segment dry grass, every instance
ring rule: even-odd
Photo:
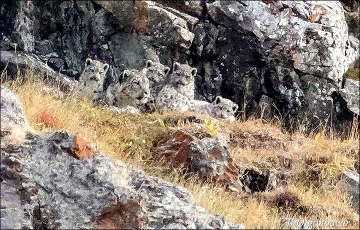
[[[272,168],[284,174],[286,182],[274,191],[251,195],[242,195],[226,192],[219,188],[199,182],[196,178],[184,178],[180,171],[160,166],[152,160],[150,151],[154,143],[167,135],[175,128],[192,129],[195,125],[190,125],[185,122],[178,123],[172,120],[177,117],[183,118],[195,114],[191,113],[179,115],[173,113],[163,114],[157,113],[135,116],[128,114],[109,113],[105,108],[94,108],[87,99],[69,98],[65,100],[56,99],[53,95],[41,93],[43,83],[30,73],[26,76],[31,79],[24,84],[15,83],[8,86],[16,92],[24,106],[26,116],[31,126],[37,131],[55,131],[63,129],[73,133],[77,133],[100,148],[102,152],[122,161],[142,168],[151,175],[158,176],[189,189],[197,203],[202,206],[210,213],[223,215],[232,223],[244,223],[247,228],[285,228],[282,219],[288,216],[311,220],[350,220],[353,212],[346,196],[338,189],[331,186],[332,182],[344,168],[353,168],[358,156],[359,136],[355,134],[345,140],[335,137],[314,136],[306,137],[301,133],[289,134],[282,132],[279,124],[266,124],[260,120],[237,121],[233,123],[225,121],[218,121],[214,123],[217,131],[230,133],[231,146],[230,151],[236,163],[242,167]],[[359,222],[353,222],[347,227],[355,229]],[[202,119],[209,119],[204,115],[196,114]]]

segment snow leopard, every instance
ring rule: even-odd
[[[224,98],[220,96],[217,96],[213,102],[211,103],[204,101],[192,100],[190,103],[190,110],[197,111],[202,111],[207,113],[211,116],[215,118],[221,119],[225,119],[230,121],[234,121],[235,119],[235,113],[236,113],[238,109],[238,105],[232,101],[228,99]]]
[[[193,68],[186,64],[182,64],[175,62],[173,66],[173,70],[168,79],[169,83],[164,85],[160,91],[156,98],[156,108],[159,109],[188,111],[190,101],[194,99],[195,87],[195,77],[197,73],[197,69]]]
[[[146,75],[146,69],[140,70],[133,69],[129,70],[124,70],[120,77],[119,81],[113,83],[107,88],[105,99],[106,103],[110,106],[115,106],[121,108],[128,106],[132,106],[136,107],[147,102],[150,96],[149,80]]]
[[[79,80],[78,85],[74,88],[74,93],[79,95],[82,96],[88,96],[89,98],[94,100],[102,95],[103,91],[104,81],[105,83],[106,74],[109,68],[109,64],[87,58],[85,62],[85,67],[79,78]]]

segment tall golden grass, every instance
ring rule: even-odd
[[[25,74],[26,81],[16,81],[4,83],[18,95],[23,104],[26,116],[31,126],[38,132],[64,130],[81,135],[104,153],[114,158],[144,169],[148,174],[161,177],[175,184],[186,187],[193,195],[197,204],[203,206],[207,212],[225,216],[230,223],[243,223],[248,228],[276,228],[287,228],[281,220],[290,216],[296,218],[312,220],[352,220],[347,228],[355,228],[360,224],[352,219],[354,212],[348,199],[342,190],[334,185],[336,179],[344,168],[354,169],[354,163],[359,159],[359,133],[355,130],[345,139],[332,135],[305,135],[301,131],[290,134],[283,132],[279,123],[266,123],[259,119],[250,119],[231,123],[227,121],[215,121],[216,133],[228,133],[231,139],[230,150],[231,155],[237,164],[242,167],[270,168],[285,175],[284,183],[276,190],[252,195],[229,193],[216,186],[202,183],[193,177],[185,178],[179,170],[169,168],[153,161],[150,151],[154,143],[167,135],[173,130],[179,128],[189,128],[190,124],[168,124],[164,121],[175,116],[185,116],[191,114],[204,119],[208,118],[204,114],[188,113],[183,114],[163,113],[142,114],[138,116],[108,112],[106,108],[95,108],[87,98],[70,97],[63,99],[58,99],[52,94],[41,92],[44,84],[40,78],[30,71]],[[285,156],[291,158],[291,168],[286,168],[283,163]]]

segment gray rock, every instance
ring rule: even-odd
[[[95,14],[93,19],[92,22],[93,34],[92,41],[95,43],[106,43],[108,40],[109,36],[110,36],[116,32],[116,31],[120,26],[120,22],[117,21],[113,14],[108,11],[104,10],[106,9],[101,9]]]
[[[342,187],[347,193],[351,200],[352,204],[352,206],[356,211],[359,215],[359,185],[359,174],[356,172],[347,169],[343,171],[340,177],[341,180],[340,181],[338,184],[338,186]]]
[[[132,1],[108,1],[94,0],[95,3],[98,4],[107,11],[111,13],[113,16],[117,18],[119,23],[120,23],[120,29],[122,29],[128,32],[130,32],[133,26],[133,24],[135,20],[135,3]]]
[[[1,86],[1,100],[0,104],[1,120],[1,131],[0,135],[1,139],[1,146],[4,146],[10,143],[19,143],[23,142],[27,134],[36,132],[30,127],[28,122],[25,118],[22,105],[16,95],[10,90],[2,85]]]
[[[359,97],[360,97],[359,92],[360,88],[359,81],[354,80],[350,79],[346,79],[345,82],[344,86],[341,90],[340,88],[340,93],[343,97],[346,102],[347,102],[347,107],[355,114],[360,115],[360,107],[359,109],[360,104]]]
[[[217,1],[207,4],[208,11],[211,18],[219,24],[220,33],[216,43],[217,62],[224,77],[225,75],[223,87],[230,95],[232,100],[237,101],[241,107],[243,102],[238,98],[246,96],[249,105],[253,106],[252,100],[257,100],[261,94],[265,94],[275,99],[283,116],[301,117],[304,111],[311,116],[317,117],[321,120],[330,114],[333,108],[330,104],[333,102],[332,93],[338,92],[343,80],[343,76],[347,69],[358,57],[358,40],[349,35],[344,17],[344,10],[339,2],[321,2],[321,6],[311,2],[281,2],[265,3],[261,1],[250,1],[246,2],[234,1]],[[246,86],[245,73],[255,65],[255,70],[250,76],[249,87]],[[325,82],[313,87],[317,90],[308,91],[309,85],[316,81]],[[312,102],[307,97],[317,101],[317,105],[321,104],[322,110]],[[266,67],[261,67],[258,63],[263,63]],[[251,95],[246,92],[246,87]],[[314,125],[319,124],[314,120]]]
[[[62,60],[64,59],[52,57],[47,60],[47,64],[56,71],[62,71],[65,67],[65,62]]]
[[[153,45],[162,46],[176,46],[177,48],[181,48],[188,49],[191,45],[194,38],[194,33],[190,32],[186,20],[161,7],[161,5],[156,4],[150,1],[147,2],[149,32],[150,38],[149,42]]]
[[[187,14],[181,12],[177,10],[170,7],[165,7],[164,9],[170,12],[183,19],[187,22],[187,25],[190,31],[192,31],[197,23],[199,22],[199,19],[195,17],[193,17]]]
[[[14,30],[12,34],[14,41],[18,46],[18,50],[21,50],[27,52],[33,52],[35,47],[34,24],[35,10],[34,1],[17,1],[16,4],[17,9],[17,13],[16,18],[14,24]]]
[[[139,69],[143,68],[147,59],[147,54],[149,51],[145,41],[138,36],[132,34],[122,33],[117,33],[112,36],[108,42],[110,51],[114,59],[114,63],[116,66]]]
[[[27,124],[27,122],[24,117],[23,108],[19,100],[15,94],[10,90],[2,85],[1,86],[1,101],[0,106],[1,112],[0,117],[1,115],[1,120],[2,128],[6,125],[11,124],[16,125],[22,128]]]
[[[62,25],[62,30],[57,32],[57,36],[60,40],[62,55],[68,67],[69,68],[81,72],[83,68],[85,60],[90,47],[89,39],[91,35],[91,21],[95,14],[93,3],[89,1],[67,1],[65,2],[61,2],[57,7],[58,14],[55,14],[60,18],[56,20]]]
[[[53,45],[51,41],[47,40],[42,40],[44,41],[36,41],[35,44],[35,53],[38,54],[45,55],[53,53]]]
[[[26,219],[21,202],[20,194],[17,191],[17,187],[9,186],[6,182],[1,184],[1,215],[0,219],[1,223],[1,229],[20,229],[25,226],[27,229],[31,229],[31,223],[30,219]]]
[[[23,52],[1,51],[0,68],[1,72],[5,70],[7,75],[10,79],[14,79],[18,74],[19,70],[22,74],[27,69],[31,69],[36,72],[39,76],[43,75],[45,82],[55,85],[59,85],[63,92],[69,92],[73,89],[76,84],[76,81],[69,78],[61,74],[56,72],[47,65],[40,60],[37,56],[29,54]]]

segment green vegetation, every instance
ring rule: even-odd
[[[347,78],[355,80],[360,81],[360,69],[358,68],[350,68],[349,70],[348,68],[347,77]]]

